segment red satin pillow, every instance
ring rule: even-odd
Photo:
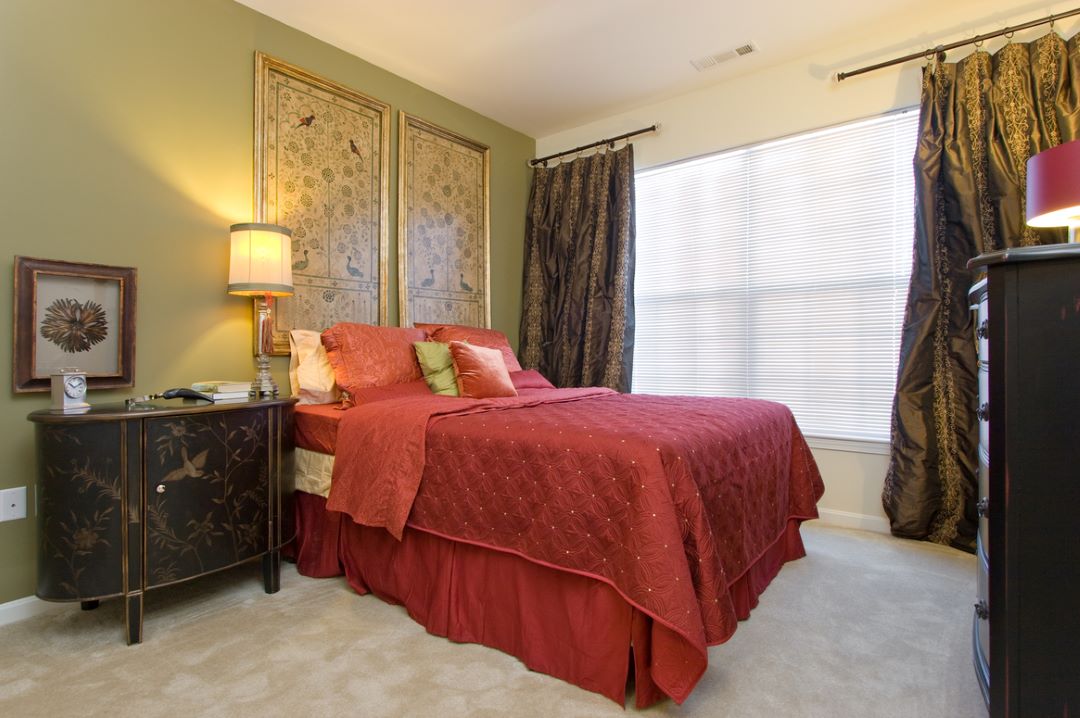
[[[453,360],[459,393],[461,397],[476,398],[488,398],[518,396],[506,367],[504,357],[499,350],[452,340],[449,345]]]
[[[355,396],[363,388],[403,383],[422,378],[422,373],[413,348],[413,342],[426,340],[425,330],[417,329],[376,326],[356,323],[339,323],[323,332],[321,338],[334,373],[337,386]]]
[[[353,406],[410,396],[429,396],[432,392],[425,379],[413,381],[384,386],[370,387],[360,389],[350,395],[350,401]]]
[[[414,323],[415,328],[426,330],[432,341],[447,343],[454,341],[468,342],[473,345],[501,350],[508,371],[520,371],[522,368],[509,344],[508,340],[505,334],[498,330],[460,325],[454,325],[431,323]]]
[[[520,391],[524,389],[553,389],[556,387],[537,370],[522,370],[524,371],[513,372],[509,375],[516,390]]]

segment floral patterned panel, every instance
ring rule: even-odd
[[[278,302],[274,317],[274,353],[288,353],[288,330],[295,328],[322,330],[340,321],[385,323],[387,177],[388,171],[388,105],[260,53],[257,57],[257,125],[256,129],[257,175],[257,209],[263,220],[291,228],[293,235],[292,265],[295,294]]]
[[[256,410],[199,414],[148,420],[146,424],[147,568],[148,588],[235,564],[269,550],[267,533],[268,489],[267,465],[268,437],[265,412]]]
[[[487,147],[402,112],[400,118],[399,246],[401,326],[416,322],[444,323],[486,327],[490,325],[488,249],[488,195],[489,151]]]
[[[120,459],[115,454],[87,452],[87,447],[119,445],[120,424],[93,424],[45,430],[38,426],[39,497],[41,522],[40,533],[38,595],[52,599],[83,599],[118,594],[123,591],[122,565],[118,559],[123,547],[123,507]]]

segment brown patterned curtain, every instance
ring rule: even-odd
[[[604,386],[623,392],[630,391],[633,350],[634,324],[635,201],[632,145],[619,150],[599,153],[549,168],[536,167],[527,215],[520,354],[524,368],[536,368],[559,387]]]
[[[893,417],[890,464],[883,491],[883,504],[894,534],[975,550],[978,448],[976,359],[967,292],[977,277],[965,267],[970,257],[1000,248],[1065,241],[1065,230],[1033,230],[1025,225],[1026,161],[1033,154],[1077,138],[1080,125],[1080,60],[1076,36],[1067,42],[1053,32],[1029,44],[1009,43],[993,55],[979,51],[956,63],[940,63],[926,67],[923,76],[919,139],[914,162],[916,189],[916,225],[913,268],[904,323]]]

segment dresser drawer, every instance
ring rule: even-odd
[[[984,550],[985,546],[980,535],[977,539],[977,597],[973,608],[972,629],[973,659],[975,670],[984,699],[989,707],[990,669],[989,574],[988,560]]]
[[[981,651],[983,663],[988,665],[990,658],[990,624],[988,614],[980,614],[979,605],[989,610],[989,566],[988,557],[985,552],[985,547],[981,535],[977,540],[977,593],[975,630],[978,638],[978,645]]]
[[[975,332],[978,357],[984,364],[988,363],[989,355],[989,321],[988,302],[985,297],[979,302],[976,317],[976,325]]]
[[[983,290],[980,295],[975,313],[975,334],[977,350],[977,369],[980,445],[988,454],[989,448],[989,441],[988,404],[990,395],[989,390],[989,316],[987,296]]]
[[[980,447],[979,452],[978,483],[977,500],[980,506],[978,528],[978,539],[982,555],[989,557],[989,512],[992,508],[987,505],[990,488],[989,484],[990,478],[988,456],[984,448]],[[986,506],[985,511],[980,507]]]
[[[980,397],[977,411],[979,428],[979,445],[982,452],[988,454],[990,445],[989,440],[990,433],[989,416],[989,401]]]

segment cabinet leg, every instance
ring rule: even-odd
[[[81,610],[86,611],[93,610],[99,607],[100,603],[99,600],[87,600],[80,602]]]
[[[280,567],[281,563],[280,552],[276,549],[269,552],[263,556],[263,571],[264,589],[266,593],[271,594],[278,592],[280,589]]]
[[[127,627],[127,641],[128,645],[142,643],[143,615],[143,596],[141,592],[136,594],[132,594],[125,597],[125,611]]]

